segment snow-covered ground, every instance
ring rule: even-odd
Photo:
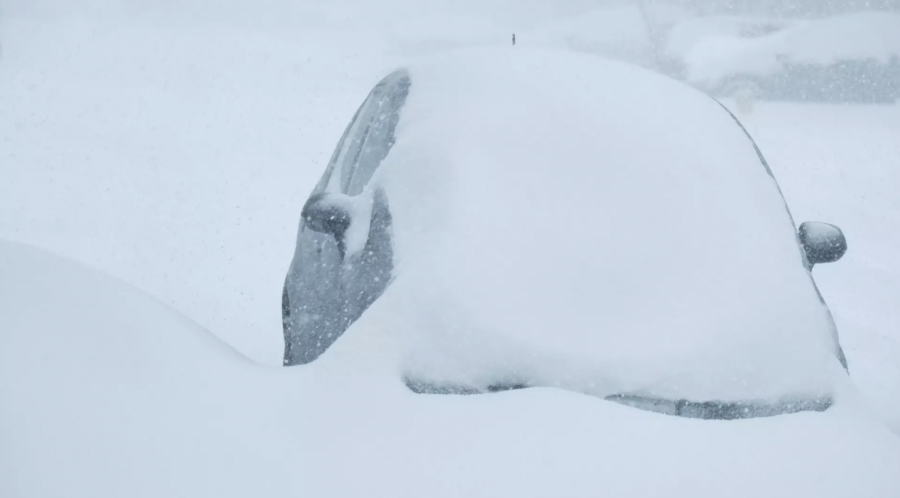
[[[489,497],[603,496],[794,497],[895,496],[900,486],[900,449],[891,433],[871,419],[852,392],[843,392],[842,403],[823,413],[813,412],[729,422],[697,420],[651,413],[566,390],[536,388],[481,396],[414,395],[395,376],[364,367],[348,368],[346,347],[311,365],[287,369],[254,365],[185,317],[119,280],[32,247],[0,240],[0,444],[0,496],[14,498],[57,496],[136,497],[256,496]],[[376,305],[362,319],[371,325],[390,316],[389,307]]]
[[[0,238],[39,246],[93,266],[134,285],[179,310],[251,358],[270,365],[280,364],[282,348],[280,293],[293,248],[298,214],[350,117],[375,81],[408,58],[456,44],[507,44],[512,31],[519,31],[518,44],[529,44],[529,31],[543,44],[593,47],[590,37],[564,38],[558,26],[582,26],[576,16],[594,10],[590,2],[574,2],[563,8],[543,2],[499,2],[487,7],[475,2],[445,2],[425,7],[412,2],[386,9],[345,2],[325,9],[307,3],[290,10],[274,0],[256,9],[231,7],[199,9],[204,3],[156,3],[90,2],[87,15],[65,2],[36,2],[31,10],[13,2],[2,7],[0,37]],[[900,433],[900,266],[897,262],[900,226],[900,106],[829,106],[757,104],[751,114],[740,114],[768,158],[797,220],[823,220],[840,225],[851,247],[842,262],[815,268],[816,279],[836,318],[853,377],[875,409]]]

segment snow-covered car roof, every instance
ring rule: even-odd
[[[835,329],[804,264],[792,221],[777,186],[745,132],[719,104],[694,89],[639,68],[584,55],[511,49],[459,52],[408,66],[411,88],[396,131],[396,142],[373,181],[386,192],[392,214],[395,263],[394,282],[384,295],[319,361],[346,363],[381,361],[384,371],[413,381],[482,387],[494,384],[562,387],[601,396],[622,394],[699,401],[790,401],[829,398],[844,373],[837,359]],[[372,322],[376,307],[391,315],[391,324]]]
[[[184,316],[118,280],[32,247],[0,240],[0,496],[158,497],[163,496],[300,496],[445,497],[648,496],[748,497],[771,496],[896,496],[900,490],[900,442],[860,407],[855,390],[845,385],[837,404],[827,411],[728,422],[691,420],[642,411],[573,392],[539,388],[480,396],[414,395],[392,376],[371,368],[383,346],[355,367],[322,361],[303,367],[279,369],[252,364]],[[389,309],[381,308],[368,319],[390,321]]]

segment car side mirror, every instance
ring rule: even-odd
[[[845,236],[837,226],[821,222],[805,222],[800,225],[798,232],[799,239],[811,268],[814,264],[835,262],[845,254],[847,247]]]
[[[352,221],[352,216],[349,209],[348,196],[337,193],[319,193],[313,195],[308,199],[301,212],[301,216],[306,226],[313,231],[333,235],[336,240],[342,259],[345,252],[345,234]]]

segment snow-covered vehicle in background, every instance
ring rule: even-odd
[[[307,202],[283,302],[290,368],[266,368],[246,360],[185,317],[121,282],[28,246],[0,241],[0,480],[0,496],[214,496],[531,497],[564,496],[893,497],[900,493],[900,442],[864,406],[842,364],[833,324],[810,276],[812,264],[838,259],[845,249],[839,231],[824,224],[802,224],[799,235],[761,155],[731,115],[701,92],[637,68],[577,54],[516,50],[460,52],[409,65],[377,86],[352,120],[321,182]],[[319,302],[303,301],[319,285]]]
[[[884,12],[863,12],[815,20],[794,20],[716,17],[692,19],[669,28],[665,54],[678,67],[684,80],[714,95],[772,100],[869,103],[893,103],[900,98],[900,14]]]

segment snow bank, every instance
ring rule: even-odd
[[[184,317],[142,293],[103,274],[30,247],[0,241],[0,465],[0,495],[20,497],[87,495],[101,498],[179,496],[344,496],[403,497],[514,496],[523,497],[616,495],[641,497],[668,494],[704,497],[812,496],[895,496],[900,490],[900,448],[896,439],[860,410],[851,390],[830,411],[724,423],[683,419],[645,412],[587,396],[550,389],[536,389],[485,396],[431,396],[410,394],[398,378],[334,359],[286,370],[252,365]],[[363,319],[372,326],[397,320],[380,300]]]

